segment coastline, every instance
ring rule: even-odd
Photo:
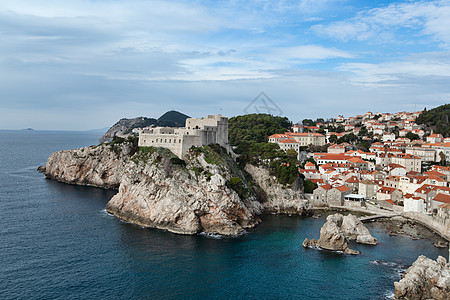
[[[353,207],[339,206],[331,206],[327,207],[314,207],[313,210],[316,211],[344,212],[356,212],[360,214],[369,215],[376,215],[380,213],[386,214],[390,214],[392,216],[380,219],[385,221],[393,218],[394,217],[399,218],[399,217],[412,222],[420,225],[428,229],[436,234],[448,242],[450,242],[450,232],[447,231],[444,225],[440,224],[430,216],[418,214],[413,212],[399,213],[398,214],[392,211],[382,210],[366,209],[362,209]]]
[[[441,224],[436,220],[431,217],[430,216],[412,212],[404,212],[403,214],[402,212],[402,217],[413,221],[431,230],[439,235],[444,239],[450,242],[450,231],[445,228],[445,225]]]

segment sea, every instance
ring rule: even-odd
[[[351,244],[352,249],[360,250],[363,254],[354,256],[303,248],[302,243],[305,238],[318,238],[320,229],[325,220],[325,215],[319,218],[281,215],[263,215],[261,224],[237,238],[203,235],[183,236],[155,229],[147,229],[124,222],[105,212],[105,205],[117,191],[91,187],[70,185],[47,179],[35,169],[44,164],[52,152],[97,144],[101,134],[92,132],[32,131],[2,131],[0,133],[0,299],[388,299],[393,296],[394,282],[399,280],[403,272],[422,254],[434,259],[440,254],[448,259],[448,250],[435,248],[429,239],[414,240],[403,236],[390,236],[381,225],[374,223],[368,225],[370,232],[381,242],[376,246]]]

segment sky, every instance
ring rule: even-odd
[[[350,116],[367,112],[392,112],[428,109],[447,103],[450,95],[450,0],[423,1],[308,0],[288,1],[220,0],[216,1],[90,0],[0,0],[0,129],[32,128],[46,130],[84,130],[109,127],[121,118],[144,116],[157,118],[168,110],[177,110],[193,117],[219,113],[229,117],[246,113],[263,112],[286,116],[294,123],[306,118]]]

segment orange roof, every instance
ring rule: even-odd
[[[357,157],[352,158],[347,160],[354,163],[360,163],[358,164],[366,163],[367,163],[367,162]]]
[[[433,185],[424,184],[423,186],[415,190],[416,193],[426,194],[433,190],[435,186]]]
[[[438,134],[432,134],[428,137],[435,138],[437,137],[442,138],[442,135]]]
[[[355,176],[353,176],[346,180],[347,183],[359,183],[359,181],[357,177]]]
[[[429,170],[431,171],[428,171],[422,174],[427,175],[442,176],[447,176],[444,174],[434,170]]]
[[[308,136],[323,137],[323,135],[318,133],[297,133],[289,132],[285,132],[286,135],[293,136]]]
[[[316,166],[314,164],[308,161],[305,165],[306,166]]]
[[[433,200],[445,203],[450,203],[450,195],[442,194],[437,194],[433,199]]]
[[[289,136],[285,134],[274,134],[268,137],[269,138],[289,138]]]
[[[283,139],[285,140],[281,140],[280,143],[299,143],[293,139]]]
[[[334,144],[330,146],[328,147],[333,149],[336,148],[337,148],[341,149],[345,147],[343,146],[338,144]]]
[[[320,187],[326,190],[328,190],[332,189],[332,186],[329,184],[324,184],[326,185],[323,185]]]
[[[341,192],[345,192],[350,190],[349,188],[344,185],[336,187],[335,188]]]
[[[380,193],[386,194],[390,194],[396,190],[397,189],[389,187],[383,186],[377,191]]]

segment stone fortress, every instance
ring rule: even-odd
[[[170,150],[182,160],[192,146],[196,147],[211,144],[218,144],[228,149],[228,118],[221,115],[209,115],[204,118],[190,118],[186,119],[186,124],[184,128],[157,127],[144,128],[139,131],[139,147],[144,146],[163,147]]]

